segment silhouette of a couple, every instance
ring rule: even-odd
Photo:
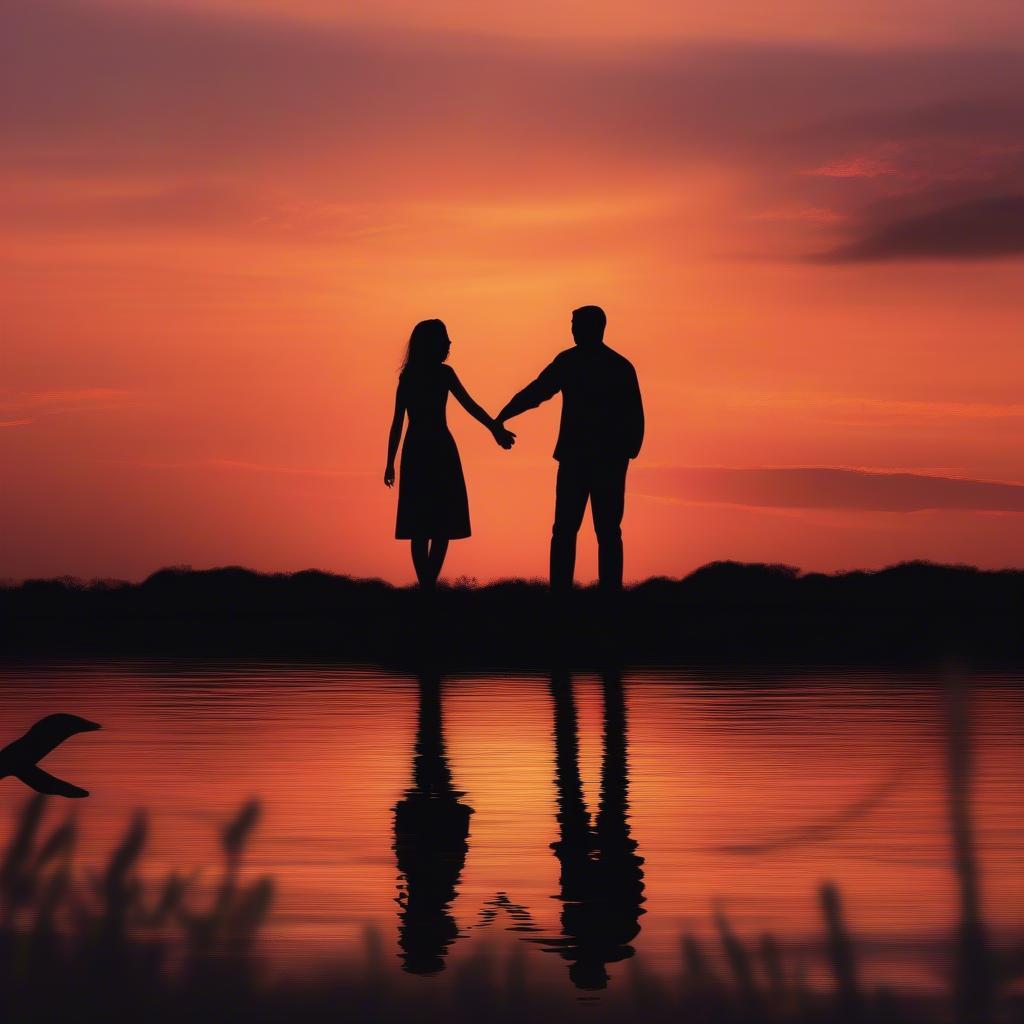
[[[410,540],[413,564],[421,587],[432,588],[440,575],[450,540],[471,536],[467,494],[459,453],[446,421],[446,406],[449,393],[491,433],[500,447],[510,450],[517,436],[505,427],[505,421],[562,393],[561,422],[554,457],[559,463],[550,556],[551,590],[562,595],[572,589],[576,554],[576,538],[589,500],[599,551],[599,577],[603,591],[621,590],[623,573],[622,523],[627,465],[639,453],[644,433],[644,413],[636,372],[630,361],[603,343],[607,316],[599,306],[583,306],[572,313],[574,347],[559,353],[534,381],[514,396],[494,419],[474,402],[447,361],[451,345],[444,322],[436,319],[419,322],[413,329],[397,387],[384,482],[390,488],[396,480],[395,461],[406,415],[409,421],[401,454],[396,538]]]

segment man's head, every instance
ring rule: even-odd
[[[572,333],[575,343],[579,346],[597,345],[602,343],[606,324],[606,316],[603,309],[595,305],[589,305],[574,309],[572,316]]]

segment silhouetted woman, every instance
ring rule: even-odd
[[[389,437],[388,460],[383,482],[390,488],[395,481],[395,459],[406,413],[410,419],[401,454],[396,539],[410,539],[413,564],[421,587],[432,588],[439,577],[450,539],[467,538],[471,533],[466,488],[458,450],[446,423],[446,403],[450,392],[471,415],[490,430],[499,446],[509,449],[516,436],[494,420],[469,396],[452,368],[445,364],[451,345],[445,324],[439,319],[421,321],[413,329],[397,387],[395,410]]]

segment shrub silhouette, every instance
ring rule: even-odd
[[[1015,664],[1024,662],[1019,620],[1024,607],[1024,572],[907,562],[874,572],[803,573],[792,566],[713,562],[680,579],[657,577],[629,587],[612,610],[593,587],[578,590],[570,607],[560,610],[557,630],[553,629],[547,587],[538,581],[508,580],[480,586],[443,586],[427,601],[413,589],[312,570],[288,574],[263,574],[236,567],[196,571],[184,567],[162,569],[139,584],[112,581],[30,580],[0,588],[0,651],[22,655],[143,653],[353,659],[382,663],[419,663],[426,654],[441,664],[547,665],[554,650],[578,663],[598,664],[611,648],[629,662],[791,662],[934,661],[947,657]]]

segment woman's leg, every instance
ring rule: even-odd
[[[432,585],[430,559],[429,560],[428,537],[416,537],[411,540],[411,555],[418,581],[421,588]]]
[[[440,575],[449,545],[449,538],[445,537],[434,538],[431,541],[428,560],[429,568],[432,578],[432,582],[435,584]]]

